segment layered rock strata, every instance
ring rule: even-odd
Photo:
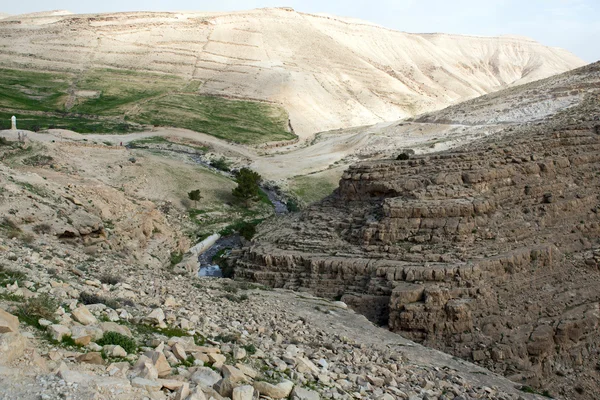
[[[276,287],[310,291],[325,297],[340,298],[375,322],[389,326],[395,332],[462,357],[472,359],[495,370],[537,386],[577,387],[586,397],[597,385],[599,303],[600,208],[600,116],[597,95],[591,94],[581,106],[560,113],[547,123],[528,126],[451,151],[430,155],[415,156],[405,161],[394,160],[362,163],[347,169],[335,194],[301,213],[264,224],[256,241],[235,255],[236,276]]]

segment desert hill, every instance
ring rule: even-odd
[[[532,40],[516,37],[477,37],[440,34],[412,34],[395,31],[364,22],[328,16],[304,14],[288,9],[260,9],[233,13],[126,13],[83,15],[72,15],[66,12],[51,12],[8,17],[0,22],[0,55],[2,68],[29,69],[82,75],[89,71],[108,69],[175,75],[194,84],[189,87],[187,92],[273,102],[287,110],[294,132],[304,138],[321,131],[391,121],[444,107],[455,102],[495,91],[513,85],[537,80],[581,66],[585,63],[567,51],[546,47]],[[95,93],[84,91],[70,94],[84,101]]]

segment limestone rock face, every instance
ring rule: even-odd
[[[591,91],[586,101],[542,123],[522,126],[455,150],[428,155],[411,156],[409,160],[370,161],[355,165],[346,170],[334,195],[304,211],[264,223],[252,244],[233,254],[237,277],[276,287],[307,290],[321,296],[341,300],[360,313],[402,335],[470,360],[477,356],[479,364],[517,379],[533,382],[559,382],[556,372],[583,368],[592,380],[600,349],[598,329],[600,323],[598,285],[600,281],[598,254],[600,243],[600,93]],[[587,70],[600,78],[599,63]]]

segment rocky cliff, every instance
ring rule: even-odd
[[[189,91],[238,98],[268,100],[282,104],[289,113],[295,132],[303,138],[316,132],[395,120],[423,112],[442,108],[452,103],[485,94],[513,85],[537,80],[581,66],[585,63],[568,51],[546,47],[532,40],[513,37],[479,37],[439,34],[412,34],[390,30],[367,22],[320,15],[312,15],[279,8],[229,13],[126,13],[75,15],[62,12],[40,13],[8,17],[0,22],[0,63],[3,67],[80,73],[87,70],[105,68],[173,74],[190,79]]]
[[[257,239],[235,256],[236,276],[274,286],[308,291],[332,298],[340,298],[378,324],[387,325],[393,331],[464,358],[468,358],[517,380],[572,398],[596,398],[600,381],[595,367],[600,360],[598,347],[600,315],[598,285],[600,281],[600,97],[596,85],[581,104],[562,110],[542,122],[509,128],[502,133],[452,151],[416,156],[409,159],[359,163],[346,170],[334,195],[302,212],[264,224]],[[586,72],[598,75],[599,64],[587,68]]]

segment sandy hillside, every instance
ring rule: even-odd
[[[477,37],[437,34],[411,34],[395,31],[364,22],[328,16],[303,14],[289,9],[261,9],[234,13],[128,13],[85,15],[72,15],[65,12],[48,12],[9,17],[0,23],[0,66],[60,71],[80,71],[95,68],[113,68],[170,73],[201,82],[198,93],[267,100],[281,104],[289,111],[292,127],[302,138],[317,132],[394,120],[444,107],[455,102],[488,93],[514,84],[525,83],[582,66],[584,62],[567,51],[546,47],[529,39],[517,37]]]

